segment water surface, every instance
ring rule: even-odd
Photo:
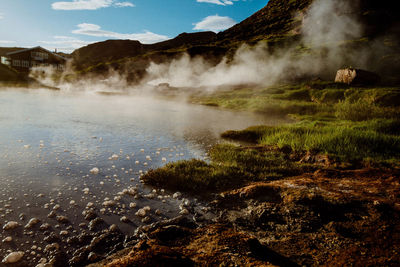
[[[138,226],[166,218],[177,216],[181,210],[179,206],[182,201],[171,197],[172,192],[157,190],[154,196],[146,197],[154,189],[144,186],[140,181],[140,175],[149,169],[161,166],[171,161],[193,158],[207,159],[207,150],[214,144],[220,141],[219,134],[227,129],[241,129],[252,125],[281,123],[282,120],[271,119],[261,115],[224,111],[213,108],[140,96],[107,96],[87,93],[83,94],[69,94],[57,91],[35,90],[1,90],[0,95],[0,227],[4,226],[8,221],[16,221],[22,225],[12,231],[0,230],[0,240],[10,235],[14,241],[0,243],[0,258],[4,257],[8,250],[17,250],[26,251],[25,256],[37,261],[43,256],[37,249],[32,253],[32,244],[42,248],[47,244],[43,240],[45,234],[38,229],[42,223],[49,223],[52,231],[59,235],[61,231],[67,231],[64,239],[88,230],[83,223],[87,225],[82,212],[88,209],[88,203],[108,225],[115,224],[126,234],[132,233]],[[151,220],[145,223],[134,213],[148,205],[151,209],[147,214]],[[68,218],[69,224],[63,224],[47,216],[51,211]],[[24,225],[33,217],[38,218],[41,222],[32,229],[24,230]],[[124,190],[135,187],[137,191],[136,198],[131,194],[124,194]],[[115,201],[115,205],[108,206],[103,205],[106,200]],[[123,215],[129,219],[128,223],[119,221]],[[89,171],[94,168],[98,168],[100,173],[94,174]],[[129,207],[130,203],[135,203],[137,207]],[[68,245],[64,243],[66,250]]]

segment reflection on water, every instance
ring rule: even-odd
[[[233,113],[212,108],[143,97],[121,96],[106,96],[82,94],[64,94],[60,92],[11,90],[0,92],[0,227],[6,226],[7,222],[14,221],[20,225],[14,229],[1,231],[0,257],[3,258],[8,252],[18,250],[27,252],[25,256],[36,262],[43,256],[38,250],[32,250],[32,246],[43,248],[46,244],[43,240],[51,231],[66,238],[88,230],[89,221],[85,219],[85,211],[94,210],[108,225],[115,224],[126,234],[132,233],[137,226],[178,215],[185,207],[179,206],[183,200],[171,197],[173,192],[166,192],[146,187],[140,183],[140,175],[150,168],[156,168],[170,161],[192,158],[204,158],[209,147],[219,141],[219,133],[228,129],[241,129],[251,125],[280,123],[253,114]],[[27,229],[23,228],[32,217],[41,220],[35,227]],[[150,207],[145,216],[134,215],[138,210],[146,206]],[[46,231],[41,231],[40,226],[48,223],[51,227]],[[58,216],[65,216],[69,222],[64,224]],[[70,245],[64,242],[65,250]]]

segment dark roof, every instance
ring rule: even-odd
[[[29,48],[25,49],[12,52],[10,52],[6,54],[7,56],[20,53],[23,52],[24,52],[36,49],[40,49],[44,50],[49,53],[64,60],[65,60],[67,59],[63,57],[44,48],[40,46],[35,46],[37,47]]]

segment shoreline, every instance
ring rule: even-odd
[[[399,88],[360,88],[326,83],[321,85],[298,85],[293,88],[278,88],[269,93],[261,93],[261,98],[271,101],[266,104],[261,104],[259,91],[245,88],[230,92],[216,92],[213,96],[192,97],[192,102],[235,110],[288,112],[281,100],[296,104],[299,108],[291,109],[293,117],[298,121],[285,127],[253,127],[240,131],[229,131],[222,134],[224,138],[247,142],[248,146],[218,145],[211,150],[211,163],[189,161],[172,163],[162,168],[152,171],[143,177],[146,183],[154,186],[169,183],[171,188],[198,194],[201,190],[211,192],[207,195],[211,208],[218,217],[193,230],[178,224],[159,227],[148,233],[144,239],[138,239],[136,245],[122,255],[111,257],[95,266],[126,266],[130,264],[146,266],[161,264],[164,260],[173,259],[178,263],[182,260],[188,265],[221,264],[259,266],[282,265],[297,266],[362,264],[360,265],[400,265],[400,245],[400,171],[397,151],[399,130],[398,120],[391,116],[398,111],[398,104],[385,102],[368,104],[369,113],[365,116],[363,102],[372,94],[379,94],[378,101],[385,99],[385,92],[399,94]],[[331,131],[339,128],[338,138],[354,138],[350,143],[340,143],[340,139],[330,139]],[[393,141],[393,145],[378,145],[380,138]],[[358,101],[347,100],[356,89]],[[287,144],[285,135],[290,135],[297,131],[301,134],[289,138]],[[311,136],[310,142],[303,138],[303,132]],[[371,145],[366,140],[374,135]],[[312,103],[313,97],[319,97],[319,101]],[[197,233],[210,233],[207,237]],[[177,230],[182,235],[174,236]],[[328,134],[324,138],[325,126]],[[360,151],[355,154],[347,151]],[[234,172],[227,172],[230,167]],[[321,138],[320,142],[312,142]],[[243,93],[247,99],[243,100]]]

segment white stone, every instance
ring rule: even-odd
[[[172,197],[175,199],[180,198],[182,194],[179,192],[175,192],[177,193],[174,193]]]
[[[95,167],[91,169],[90,172],[91,174],[96,175],[99,173],[99,168]]]

